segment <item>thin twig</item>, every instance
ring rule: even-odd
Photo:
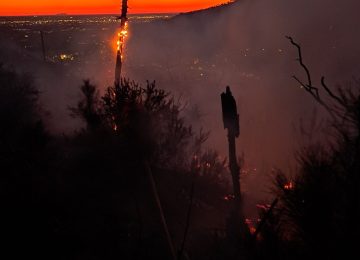
[[[286,36],[287,40],[288,38],[292,44],[297,47],[298,53],[298,60],[301,66],[305,71],[307,76],[308,82],[307,86],[311,88],[317,89],[312,86],[312,84],[311,75],[309,70],[305,64],[303,62],[302,53],[300,45],[294,41],[292,37],[288,36]]]
[[[304,70],[307,76],[308,82],[307,84],[304,84],[300,79],[295,76],[293,76],[294,79],[304,87],[305,91],[306,91],[321,105],[325,108],[333,119],[336,120],[336,117],[332,108],[323,101],[320,97],[319,91],[318,88],[313,86],[312,84],[311,75],[309,70],[305,64],[304,64],[302,55],[301,46],[293,40],[293,38],[289,36],[285,37],[290,40],[291,44],[295,46],[297,48],[298,52],[298,58],[297,60],[299,61],[300,65]],[[341,99],[332,93],[330,89],[326,86],[324,79],[324,77],[322,77],[322,85],[323,87],[330,96],[342,104]]]
[[[340,105],[344,106],[344,103],[342,99],[334,94],[327,86],[325,82],[325,78],[323,76],[321,79],[321,83],[323,87],[330,97],[331,97],[339,103]]]

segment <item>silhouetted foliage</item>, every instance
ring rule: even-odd
[[[106,129],[114,135],[132,142],[134,146],[141,146],[137,153],[155,160],[158,164],[165,165],[181,166],[186,160],[189,161],[187,150],[189,144],[194,136],[191,127],[185,125],[184,120],[181,115],[181,104],[176,104],[174,100],[164,90],[160,90],[155,87],[155,82],[147,82],[146,87],[141,87],[135,82],[123,79],[121,83],[107,88],[103,97],[99,100],[96,95],[97,91],[87,80],[82,87],[83,99],[73,111],[75,115],[79,116],[87,123],[88,127],[96,125],[101,121],[102,128]]]
[[[322,87],[326,94],[326,99],[321,95],[321,91],[312,84],[310,72],[302,61],[300,45],[289,38],[299,51],[301,65],[305,68],[308,79],[305,89],[330,115],[328,143],[322,144],[314,144],[301,150],[297,156],[300,169],[293,179],[289,179],[285,173],[279,173],[275,180],[276,194],[280,200],[279,208],[274,212],[275,223],[268,223],[269,230],[273,230],[273,236],[281,239],[282,246],[278,244],[284,259],[314,258],[323,259],[339,259],[359,256],[356,241],[360,231],[359,215],[360,209],[360,116],[360,85],[358,80],[354,79],[353,86],[339,87],[335,94],[325,83],[324,76],[321,80]],[[268,242],[275,241],[275,237],[266,241]],[[294,76],[298,82],[303,83]]]
[[[108,87],[101,98],[96,87],[86,80],[81,87],[82,98],[76,106],[70,109],[72,115],[84,121],[87,127],[69,136],[50,136],[43,126],[42,110],[38,100],[39,94],[30,78],[6,68],[0,67],[0,114],[2,118],[0,129],[0,161],[4,169],[1,173],[1,200],[4,211],[1,217],[2,233],[7,242],[3,245],[13,253],[14,258],[20,258],[29,254],[39,259],[168,259],[167,247],[159,220],[159,216],[146,173],[145,164],[150,164],[173,242],[176,250],[183,248],[182,256],[211,258],[214,246],[213,227],[221,227],[228,209],[228,202],[223,199],[229,192],[226,176],[226,159],[221,158],[216,151],[206,150],[203,146],[210,133],[201,130],[197,135],[182,117],[183,106],[181,101],[176,101],[170,94],[156,88],[155,83],[148,82],[145,87],[124,79],[121,84]],[[187,242],[183,245],[185,229],[187,233]]]
[[[41,111],[38,101],[38,92],[29,76],[17,73],[13,70],[2,65],[0,65],[0,161],[1,168],[0,181],[0,201],[2,208],[2,212],[0,218],[0,225],[2,240],[2,254],[10,253],[14,259],[20,257],[31,249],[31,242],[33,232],[33,216],[39,217],[37,203],[39,194],[43,193],[47,193],[48,185],[43,185],[44,177],[51,154],[47,148],[49,137],[44,128],[42,120],[40,115]],[[36,223],[38,218],[34,218]]]
[[[315,146],[307,148],[300,152],[298,157],[301,168],[299,173],[292,182],[294,186],[290,189],[285,185],[290,181],[283,175],[278,175],[277,180],[278,194],[282,200],[284,217],[285,221],[290,223],[287,230],[289,236],[293,239],[298,239],[304,243],[308,255],[324,256],[328,259],[336,259],[342,256],[349,256],[358,253],[357,248],[354,242],[360,231],[359,216],[360,205],[359,156],[360,151],[359,140],[359,119],[358,114],[360,110],[360,92],[356,96],[351,89],[346,91],[340,90],[342,105],[330,108],[337,112],[336,119],[332,122],[334,138],[332,146]]]
[[[87,125],[87,128],[92,131],[97,129],[101,123],[101,116],[102,114],[100,108],[99,93],[95,86],[91,84],[89,80],[84,80],[83,84],[81,87],[81,92],[83,96],[83,100],[78,103],[77,107],[70,108],[71,112],[74,117],[79,117],[83,119]]]
[[[30,77],[23,75],[19,75],[13,70],[5,68],[0,63],[0,95],[1,99],[0,108],[0,115],[2,122],[0,129],[0,134],[2,137],[1,149],[11,149],[11,147],[16,147],[21,142],[27,140],[20,140],[17,138],[19,133],[24,134],[28,128],[35,128],[39,127],[40,122],[38,100],[38,95],[39,93],[35,88]]]
[[[66,185],[66,192],[59,196],[65,199],[58,207],[63,209],[62,226],[70,225],[69,228],[58,231],[64,239],[61,243],[68,248],[78,248],[76,241],[84,241],[86,245],[85,253],[92,248],[108,248],[108,244],[118,243],[114,249],[121,249],[118,253],[108,251],[112,258],[118,257],[127,259],[133,257],[137,259],[168,257],[167,250],[151,190],[145,172],[145,160],[150,163],[175,247],[179,248],[185,227],[186,214],[190,201],[190,187],[193,180],[193,173],[196,169],[197,177],[194,185],[193,208],[189,229],[189,238],[196,237],[199,232],[193,233],[191,225],[198,226],[200,222],[204,227],[211,226],[211,219],[221,220],[222,214],[217,213],[220,207],[226,211],[226,204],[223,198],[228,192],[227,182],[224,176],[226,165],[226,159],[220,159],[217,153],[204,150],[202,146],[209,134],[201,130],[199,134],[193,133],[192,128],[185,123],[182,114],[183,106],[163,90],[157,89],[154,82],[147,82],[145,87],[128,80],[122,80],[121,84],[108,87],[99,99],[94,96],[97,90],[92,88],[90,96],[86,94],[89,88],[82,87],[83,96],[78,105],[72,112],[86,122],[88,127],[69,140],[63,149],[67,156],[65,165],[60,174],[63,181]],[[104,223],[105,212],[116,221],[110,225],[112,232],[105,231],[109,227],[97,224],[98,232],[107,232],[107,239],[98,237],[96,231],[84,234],[79,230],[93,228],[92,221]],[[90,128],[87,110],[100,119],[100,124],[95,132]],[[194,243],[190,243],[189,249],[185,248],[186,252],[200,250]],[[212,213],[212,218],[205,222],[202,217]],[[60,187],[61,192],[65,191],[64,187]],[[75,253],[70,251],[64,255]],[[91,197],[91,207],[88,201]],[[89,220],[83,220],[83,215]],[[195,167],[194,156],[197,162]],[[99,258],[104,257],[100,253]]]

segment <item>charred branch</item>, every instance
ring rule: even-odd
[[[305,89],[306,90],[317,99],[320,99],[318,90],[317,88],[313,86],[310,72],[307,66],[304,64],[302,54],[301,46],[293,40],[293,38],[289,36],[286,36],[286,38],[290,40],[291,44],[295,46],[297,48],[298,52],[298,56],[297,61],[299,61],[300,65],[304,70],[306,74],[307,78],[307,84],[306,84],[301,81],[295,76],[292,77],[301,84]]]
[[[325,82],[325,78],[323,76],[321,79],[321,84],[330,97],[334,99],[336,101],[341,105],[344,106],[344,103],[342,99],[334,94],[329,88],[326,84]]]
[[[298,77],[294,75],[293,77],[305,90],[307,92],[322,106],[324,107],[333,119],[335,119],[334,111],[327,103],[322,100],[320,96],[319,89],[313,85],[310,71],[307,66],[303,61],[303,59],[301,47],[297,42],[295,42],[293,38],[289,36],[286,36],[287,39],[289,39],[290,43],[296,47],[298,51],[298,56],[297,60],[305,72],[307,79],[307,83],[305,83],[298,78]],[[321,82],[322,86],[325,90],[329,96],[338,102],[342,105],[343,105],[343,103],[341,99],[337,96],[329,89],[325,83],[325,81],[324,77],[322,77]]]

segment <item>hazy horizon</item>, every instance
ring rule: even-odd
[[[59,13],[55,14],[47,14],[35,15],[37,14],[31,15],[0,15],[0,17],[40,17],[59,16],[117,16],[120,14],[112,13],[108,13],[90,14],[92,13],[86,14],[80,14],[62,13]],[[130,16],[148,15],[174,15],[184,13],[188,13],[186,12],[151,12],[147,13],[135,13],[127,15]],[[198,10],[193,10],[196,11]]]
[[[39,0],[35,1],[22,1],[14,0],[14,1],[0,4],[0,16],[42,16],[62,14],[65,13],[71,15],[83,15],[94,14],[96,15],[111,14],[116,10],[116,12],[120,12],[121,6],[121,1],[109,0],[103,1],[100,3],[91,0],[83,1],[51,1],[51,2]],[[129,1],[129,14],[143,14],[166,13],[175,13],[190,12],[198,10],[201,10],[228,3],[227,1],[217,0],[199,0],[165,1],[154,2],[145,0]]]

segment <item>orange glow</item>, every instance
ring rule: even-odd
[[[293,182],[288,182],[290,183],[286,183],[284,186],[284,189],[287,190],[293,190],[294,189],[294,185]]]
[[[65,13],[70,14],[113,14],[120,13],[121,0],[104,0],[100,1],[96,0],[17,0],[12,1],[1,1],[0,6],[0,16],[31,15],[41,15]],[[185,12],[193,10],[201,9],[225,3],[230,1],[218,0],[138,0],[129,0],[129,14],[146,13],[172,13]]]
[[[117,51],[120,53],[121,57],[123,59],[124,51],[125,40],[128,35],[128,29],[127,31],[128,24],[129,23],[125,22],[123,27],[119,28],[121,29],[120,32],[117,33]]]

